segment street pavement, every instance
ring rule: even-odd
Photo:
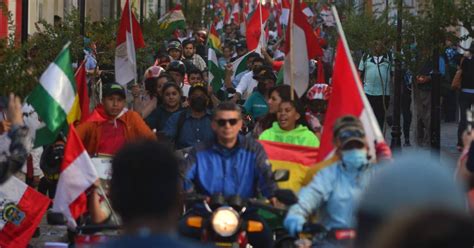
[[[454,167],[456,166],[456,162],[460,155],[460,153],[457,149],[456,145],[457,141],[457,132],[458,122],[452,122],[448,123],[442,122],[440,129],[440,158],[441,164]],[[425,156],[431,156],[431,147],[421,147],[416,144],[414,127],[414,123],[412,123],[411,131],[410,136],[410,140],[411,146],[409,147],[403,146],[404,140],[402,134],[402,144],[401,153],[394,152],[395,158],[404,154],[411,152],[422,153],[427,155]],[[388,130],[385,135],[387,143],[390,144],[391,138],[390,130]]]

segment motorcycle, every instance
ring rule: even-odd
[[[327,243],[331,245],[328,247],[351,247],[356,237],[356,232],[354,229],[346,228],[335,228],[327,230],[322,224],[308,222],[304,224],[302,232],[297,237],[286,235],[282,240],[279,247],[292,248],[326,247]],[[297,196],[290,190],[279,190],[276,195],[277,199],[286,205],[290,206],[298,202]]]
[[[206,213],[195,215],[192,208],[185,209],[184,220],[186,227],[195,230],[199,230],[199,239],[205,243],[211,243],[218,247],[232,247],[239,248],[252,247],[247,236],[250,233],[255,233],[264,232],[264,223],[256,220],[246,220],[242,217],[249,209],[266,210],[281,216],[285,216],[286,210],[275,207],[265,201],[257,199],[243,199],[239,196],[233,196],[226,198],[219,194],[209,197],[196,194],[189,194],[185,197],[186,201],[185,206],[194,206],[199,205],[201,209]],[[289,179],[289,172],[286,170],[278,170],[273,173],[273,177],[275,181],[284,181]],[[275,238],[275,230],[272,230]]]

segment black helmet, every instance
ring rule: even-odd
[[[182,75],[184,76],[186,73],[186,68],[185,64],[182,61],[176,60],[172,62],[168,65],[167,71],[174,71],[178,72]]]
[[[60,167],[63,160],[64,154],[64,147],[65,149],[64,143],[57,142],[53,144],[46,147],[41,156],[40,163],[40,167],[43,172],[47,178],[54,181],[58,180],[59,175],[60,171]]]

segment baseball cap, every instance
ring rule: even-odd
[[[272,68],[271,68],[267,66],[263,66],[254,74],[253,79],[258,80],[271,79],[275,81],[276,81],[276,77],[274,73],[273,72]]]
[[[176,49],[180,51],[182,51],[182,47],[180,42],[176,40],[169,42],[167,47],[167,51],[168,51],[172,49]]]
[[[362,124],[358,118],[354,116],[350,115],[339,117],[336,121],[333,128],[333,133],[334,141],[338,140],[341,144],[342,149],[348,143],[353,141],[357,141],[363,144],[367,143],[365,137],[365,132]]]
[[[108,83],[110,84],[105,84],[103,87],[103,97],[106,97],[115,94],[117,94],[123,97],[124,98],[126,98],[125,90],[124,87],[119,84],[115,83]]]

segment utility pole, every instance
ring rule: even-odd
[[[21,43],[24,44],[27,42],[28,38],[28,23],[29,1],[27,0],[22,0],[22,15],[21,20],[22,18],[21,29]]]
[[[80,33],[82,37],[85,37],[85,0],[79,0],[79,4],[80,18]]]
[[[394,151],[396,150],[401,151],[401,128],[400,124],[401,108],[401,100],[402,72],[400,54],[401,56],[402,36],[402,18],[403,4],[403,0],[397,0],[397,32],[396,49],[395,64],[394,87],[394,95],[393,116],[392,133],[391,131],[392,138],[391,143],[391,147]]]
[[[144,10],[144,1],[146,0],[140,0],[140,25],[143,30],[143,24],[144,16],[143,18]]]
[[[439,45],[442,41],[440,35],[441,30],[440,29],[441,26],[438,18],[441,18],[440,12],[445,10],[441,10],[437,4],[437,1],[433,1],[434,9],[434,31],[435,31],[433,39],[433,51],[432,55],[433,71],[431,75],[432,80],[431,82],[432,86],[431,97],[431,117],[430,122],[431,140],[432,156],[439,160],[440,158],[440,91],[441,75],[439,69],[439,61],[440,57],[439,50]]]

